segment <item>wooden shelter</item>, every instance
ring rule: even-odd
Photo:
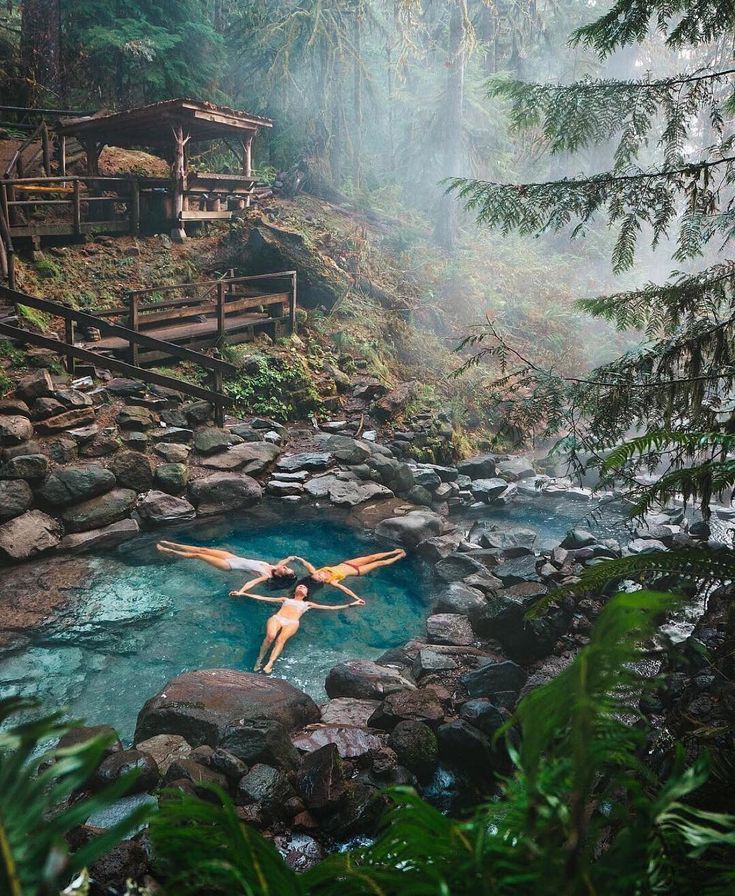
[[[149,148],[161,154],[172,164],[172,174],[169,180],[158,178],[140,178],[141,202],[146,203],[146,192],[150,197],[164,190],[169,195],[164,215],[171,220],[173,235],[184,239],[186,222],[227,219],[235,211],[248,205],[255,182],[252,177],[252,143],[261,128],[272,127],[272,120],[206,102],[188,99],[173,99],[115,113],[101,113],[60,123],[57,129],[62,145],[61,158],[64,159],[63,142],[71,136],[85,148],[88,177],[99,176],[98,159],[105,144],[126,148]],[[190,144],[222,139],[239,157],[240,174],[216,174],[189,170],[188,151]],[[140,216],[145,220],[146,210],[143,206]],[[240,148],[241,156],[233,147],[233,143]]]

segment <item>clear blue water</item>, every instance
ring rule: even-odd
[[[251,670],[263,636],[265,623],[276,607],[251,600],[230,598],[227,593],[245,581],[242,573],[220,571],[196,560],[166,559],[154,549],[155,541],[146,537],[105,556],[92,559],[89,584],[63,615],[25,651],[0,658],[0,693],[18,692],[41,697],[46,709],[67,707],[71,717],[85,719],[88,724],[112,723],[125,740],[132,736],[138,711],[170,678],[186,670],[215,666]],[[273,671],[319,700],[324,699],[323,680],[331,667],[347,658],[374,658],[391,646],[422,633],[431,602],[420,571],[409,557],[394,565],[346,582],[366,600],[366,606],[332,613],[314,611],[304,615],[299,633],[291,639]],[[168,530],[162,537],[194,544],[222,547],[237,554],[274,561],[293,552],[321,566],[386,548],[343,524],[320,521],[288,521],[253,529],[238,523],[209,525],[174,535]],[[326,586],[313,596],[318,602],[344,603],[342,593]]]

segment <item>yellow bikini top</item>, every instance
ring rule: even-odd
[[[347,577],[346,573],[337,567],[325,566],[318,571],[329,573],[330,578],[329,583],[339,582],[340,581]]]

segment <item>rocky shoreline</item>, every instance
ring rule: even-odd
[[[590,492],[538,474],[526,459],[488,454],[451,464],[416,461],[415,439],[393,437],[386,445],[351,421],[327,421],[318,430],[286,429],[267,419],[229,420],[224,430],[211,425],[211,407],[128,380],[112,379],[102,385],[57,383],[45,369],[20,380],[14,398],[0,402],[0,513],[0,558],[8,565],[3,596],[5,646],[22,641],[23,634],[53,613],[84,577],[84,552],[113,547],[143,532],[256,508],[266,494],[283,507],[332,506],[383,540],[402,545],[430,566],[438,589],[424,637],[394,646],[376,661],[354,660],[333,667],[326,680],[327,702],[321,706],[283,680],[227,669],[204,669],[176,676],[141,708],[132,749],[125,749],[117,737],[97,772],[95,787],[138,768],[137,781],[117,812],[170,786],[211,799],[212,783],[231,793],[241,817],[271,837],[294,867],[304,869],[339,843],[374,833],[388,785],[411,784],[433,800],[442,789],[461,800],[492,792],[495,777],[510,770],[506,750],[492,739],[522,695],[560,672],[586,642],[603,598],[566,596],[529,622],[524,613],[534,601],[575,580],[582,568],[625,554],[689,544],[707,532],[687,527],[680,511],[650,517],[624,546],[575,529],[552,551],[536,552],[536,532],[524,527],[502,527],[480,518],[470,528],[453,525],[453,513],[560,495],[586,503]],[[147,872],[144,833],[122,844],[93,871],[99,881],[112,884]],[[371,408],[387,401],[380,389],[371,395],[362,383],[354,387]],[[76,729],[64,738],[67,744],[98,729]],[[86,828],[109,825],[111,818],[91,818]],[[443,424],[417,421],[436,435]],[[34,578],[28,577],[26,560],[34,560]]]

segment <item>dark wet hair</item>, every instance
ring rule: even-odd
[[[296,588],[302,585],[306,587],[311,592],[323,587],[325,583],[316,579],[312,575],[308,575],[296,581],[294,588],[294,593]]]
[[[287,573],[278,573],[276,570],[280,567],[275,567],[272,573],[271,581],[276,580],[279,587],[293,583],[295,583],[297,579],[296,573],[292,571]]]

